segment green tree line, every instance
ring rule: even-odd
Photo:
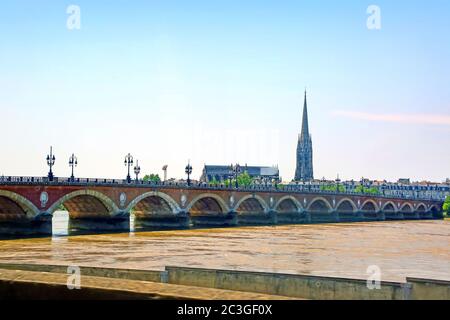
[[[375,187],[370,187],[370,188],[359,185],[355,188],[355,192],[360,193],[368,194],[372,194],[375,195],[380,193],[379,189]]]
[[[238,175],[237,178],[238,185],[246,187],[252,185],[254,181],[254,179],[249,175],[247,171],[244,171],[244,172]],[[218,181],[214,176],[213,179],[208,183],[214,186],[218,186],[223,184],[226,188],[230,186],[230,179],[225,179],[222,181]],[[237,179],[233,178],[232,177],[231,181],[231,185],[234,186]]]
[[[161,180],[158,174],[148,174],[144,176],[143,179],[144,182],[161,182]]]
[[[346,188],[342,185],[338,185],[340,186],[333,184],[335,185],[321,185],[320,188],[321,191],[338,192],[345,192],[346,190]]]

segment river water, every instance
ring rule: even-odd
[[[404,281],[407,276],[450,280],[450,220],[442,221],[408,221],[297,225],[222,228],[167,231],[137,232],[109,234],[65,236],[67,225],[67,216],[60,214],[54,218],[54,234],[60,234],[52,237],[0,241],[0,262],[6,262],[111,267],[156,270],[162,270],[166,265],[293,273],[367,279],[367,267],[374,265],[380,267],[382,280]]]

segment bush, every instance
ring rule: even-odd
[[[443,209],[444,217],[450,217],[450,196],[447,196],[445,200],[443,205]]]

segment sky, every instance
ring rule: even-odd
[[[124,156],[130,152],[138,160],[143,173],[162,173],[161,166],[168,164],[168,177],[184,178],[184,168],[188,161],[193,165],[193,177],[199,177],[204,164],[278,165],[283,180],[289,181],[294,177],[297,139],[300,132],[304,90],[308,93],[309,126],[313,141],[315,177],[350,179],[368,178],[395,181],[400,177],[441,182],[450,176],[450,2],[446,0],[412,1],[359,0],[349,1],[194,1],[2,0],[0,4],[0,175],[44,176],[48,170],[45,159],[51,145],[56,156],[55,176],[70,176],[68,158],[73,152],[79,158],[75,175],[83,177],[125,177]],[[379,8],[379,17],[367,10],[372,4]],[[379,28],[368,28],[376,17]],[[70,9],[72,4],[79,8],[79,15]]]

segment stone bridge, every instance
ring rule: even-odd
[[[112,180],[100,179],[71,182],[67,180],[49,182],[42,178],[17,178],[6,181],[0,181],[0,234],[52,234],[52,214],[63,206],[69,212],[69,230],[107,231],[106,230],[130,230],[130,215],[134,215],[135,229],[144,228],[186,228],[192,226],[221,226],[271,224],[385,220],[418,219],[430,219],[442,217],[442,203],[436,200],[424,199],[409,199],[359,194],[299,191],[292,189],[268,187],[228,188],[199,185],[193,186],[170,184],[157,184],[138,182],[127,183],[121,180]]]

